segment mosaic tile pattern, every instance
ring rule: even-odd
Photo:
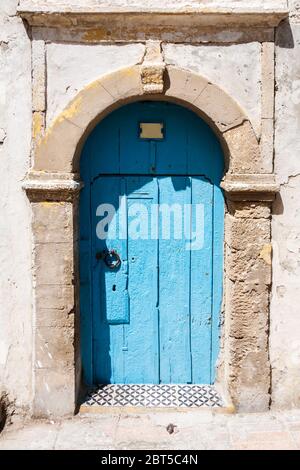
[[[220,407],[224,406],[223,402],[219,394],[213,386],[207,385],[172,385],[141,385],[137,384],[119,385],[110,384],[106,385],[101,385],[90,390],[85,399],[84,405],[91,406],[114,406],[153,407],[153,408],[160,407]]]

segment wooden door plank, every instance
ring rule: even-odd
[[[93,276],[94,280],[93,300],[94,310],[94,357],[96,374],[95,379],[98,383],[122,383],[124,370],[123,350],[124,344],[123,324],[129,321],[127,282],[127,244],[118,237],[119,225],[117,214],[113,217],[108,225],[107,236],[104,240],[99,237],[100,230],[105,228],[103,221],[106,214],[104,206],[99,212],[99,206],[104,203],[118,209],[119,205],[119,197],[122,193],[122,177],[103,177],[95,180],[93,184],[92,193],[93,244],[94,262]],[[96,260],[96,253],[112,249],[116,250],[120,256],[122,261],[121,267],[115,271],[108,268],[103,259]],[[99,216],[101,212],[104,217]]]
[[[124,383],[159,383],[158,334],[157,287],[157,239],[151,239],[151,207],[158,202],[158,194],[157,179],[150,177],[131,176],[127,178],[128,228],[128,238],[129,292],[131,309],[130,322],[125,328],[127,345]]]
[[[212,305],[212,239],[213,191],[213,187],[208,180],[200,177],[192,177],[192,201],[193,207],[192,228],[192,232],[198,233],[191,245],[191,334],[192,366],[193,383],[210,383],[211,379],[210,363],[211,351]]]
[[[221,315],[223,291],[223,255],[224,249],[223,245],[224,235],[224,197],[221,188],[216,185],[213,186],[214,193],[214,201],[213,224],[213,279],[212,302],[212,343],[211,366],[211,383],[214,383],[216,364],[219,351],[220,341],[220,329]]]
[[[174,177],[159,178],[160,222],[159,259],[159,304],[160,344],[160,383],[191,383],[190,319],[190,285],[189,281],[190,261],[190,255],[186,247],[186,240],[173,231],[183,229],[183,223],[178,219],[175,224],[171,216],[170,232],[172,236],[168,237],[166,220],[162,215],[162,203],[172,206],[180,211],[183,206],[190,203],[190,179],[186,177]]]

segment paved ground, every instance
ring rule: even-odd
[[[200,450],[205,449],[300,449],[300,410],[285,412],[273,412],[257,414],[226,415],[221,413],[201,410],[190,411],[166,411],[131,413],[99,413],[79,415],[72,418],[57,422],[43,421],[32,421],[25,424],[20,423],[7,426],[0,436],[0,450],[7,449],[118,449],[153,449],[157,450],[184,449]],[[170,423],[176,426],[173,434],[169,434],[166,428]]]

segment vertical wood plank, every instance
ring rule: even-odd
[[[117,383],[123,380],[124,371],[123,350],[123,323],[128,320],[124,316],[124,310],[128,306],[127,279],[127,247],[118,236],[119,230],[117,212],[108,226],[107,238],[101,240],[97,235],[97,226],[102,218],[96,215],[98,206],[104,203],[111,204],[117,211],[119,207],[119,198],[122,188],[122,178],[117,177],[104,177],[96,179],[92,186],[92,224],[93,228],[92,237],[93,276],[94,280],[93,294],[94,354],[95,369],[96,373],[95,380],[99,383]],[[115,249],[120,255],[122,262],[121,267],[117,271],[111,270],[107,267],[103,259],[97,260],[95,253]]]
[[[191,339],[193,378],[193,383],[210,383],[211,332],[212,322],[212,279],[213,275],[212,270],[212,225],[213,203],[213,186],[204,178],[198,177],[192,177],[192,202],[193,206],[192,231],[197,232],[198,244],[198,248],[191,251]],[[197,223],[198,227],[196,230],[196,213],[198,218]]]
[[[87,142],[82,153],[81,160],[81,177],[86,182],[81,192],[79,209],[80,215],[80,219],[79,223],[80,229],[80,239],[79,243],[80,257],[79,262],[80,284],[80,322],[81,342],[80,342],[83,373],[83,380],[88,385],[93,385],[93,343],[92,339],[93,323],[93,315],[92,292],[93,281],[91,271],[91,231],[92,223],[90,217],[90,167],[89,163],[90,149],[89,141]]]
[[[160,212],[159,269],[159,278],[160,342],[160,379],[162,383],[191,383],[190,325],[189,277],[190,267],[190,254],[185,245],[186,241],[182,238],[176,239],[174,228],[183,230],[183,222],[177,221],[174,225],[174,219],[170,218],[171,239],[164,239],[162,224],[166,225]],[[186,177],[175,177],[159,178],[159,189],[160,209],[162,202],[171,206],[177,204],[180,211],[184,204],[190,204],[190,179]]]
[[[213,383],[215,379],[216,362],[218,357],[220,341],[220,318],[222,305],[223,289],[223,253],[224,249],[223,245],[224,235],[224,197],[221,188],[215,185],[213,188],[214,192],[213,232],[213,279],[212,302],[212,343],[211,366],[211,382]]]
[[[158,350],[158,323],[157,300],[157,249],[158,241],[151,238],[151,206],[158,203],[158,188],[156,178],[135,176],[127,178],[128,222],[129,239],[128,237],[129,288],[130,304],[130,324],[125,326],[127,344],[124,383],[159,383]],[[134,235],[135,230],[131,230],[137,219],[144,225],[137,239]],[[142,212],[136,212],[137,204],[141,204]]]

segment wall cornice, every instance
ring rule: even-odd
[[[140,7],[136,1],[134,6],[119,6],[109,6],[109,2],[101,2],[97,4],[91,0],[87,0],[84,4],[75,4],[69,1],[47,1],[21,0],[17,13],[32,26],[36,26],[93,27],[97,26],[102,19],[116,21],[117,18],[133,18],[137,29],[140,23],[145,24],[151,17],[151,25],[165,23],[169,26],[173,26],[179,28],[188,21],[191,27],[197,26],[202,27],[212,26],[219,27],[238,26],[257,27],[276,27],[280,21],[288,16],[287,2],[283,0],[268,2],[251,2],[252,6],[249,6],[249,2],[245,2],[245,6],[239,5],[232,1],[222,2],[196,3],[192,2],[189,6],[184,6],[179,2],[175,5],[167,2],[165,6],[156,6],[155,1],[151,7],[143,6],[142,1]]]

